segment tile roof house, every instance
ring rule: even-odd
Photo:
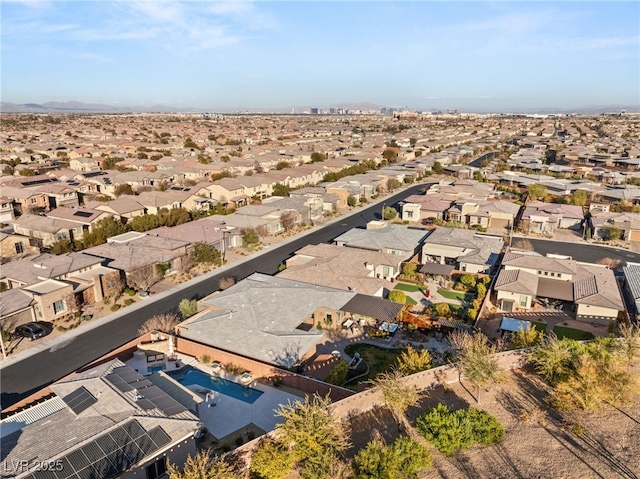
[[[557,228],[565,229],[568,228],[574,228],[580,225],[584,218],[583,208],[580,206],[541,202],[537,201],[531,201],[526,204],[518,225],[521,230],[543,234],[548,233],[552,233]]]
[[[504,311],[531,310],[537,297],[546,298],[570,302],[575,304],[576,319],[583,321],[604,324],[617,320],[619,314],[626,309],[613,271],[602,265],[578,262],[567,257],[554,255],[542,256],[534,253],[524,252],[520,253],[510,252],[503,257],[502,267],[494,286],[497,296],[498,307]]]
[[[207,298],[202,302],[206,309],[181,323],[177,328],[181,336],[210,346],[281,367],[290,368],[315,352],[315,347],[323,338],[321,331],[314,326],[328,317],[339,318],[341,307],[354,297],[357,293],[255,273],[227,289]]]
[[[418,250],[429,232],[419,229],[413,229],[407,226],[394,224],[388,224],[382,221],[372,221],[367,225],[367,229],[357,228],[352,229],[335,238],[334,241],[338,246],[342,246],[382,252],[382,253],[396,255],[404,259],[410,259]]]
[[[432,218],[443,219],[445,211],[449,209],[453,202],[453,198],[434,194],[429,195],[411,195],[404,199],[401,216],[403,221],[417,222],[427,218]]]
[[[198,428],[198,417],[166,392],[117,359],[78,373],[51,385],[52,395],[2,419],[0,424],[2,453],[2,476],[23,479],[70,478],[68,479],[161,477],[166,469],[166,462],[183,463],[189,454],[193,456],[196,452],[194,433]]]
[[[372,296],[383,297],[386,291],[393,289],[393,285],[390,281],[400,273],[402,258],[396,255],[391,255],[375,251],[362,250],[354,248],[342,248],[338,246],[325,244],[309,245],[295,252],[293,256],[286,261],[286,269],[278,274],[278,277],[351,291],[355,291]]]
[[[424,240],[422,248],[422,263],[437,263],[454,265],[458,270],[476,273],[488,273],[496,264],[500,253],[504,245],[501,237],[480,234],[474,230],[443,227],[438,227]]]

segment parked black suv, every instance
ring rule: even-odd
[[[30,341],[40,338],[46,335],[46,331],[36,323],[30,323],[28,324],[20,325],[14,331],[16,335],[26,338]]]

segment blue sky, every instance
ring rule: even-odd
[[[525,2],[363,1],[352,2],[324,1],[233,2],[2,0],[2,101],[15,102],[78,101],[127,106],[157,104],[206,108],[273,108],[295,106],[328,106],[346,102],[369,102],[390,107],[479,109],[575,108],[595,105],[640,104],[640,2],[604,1]]]

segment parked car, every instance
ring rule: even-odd
[[[26,338],[30,341],[40,338],[46,335],[46,331],[42,327],[35,323],[31,323],[27,324],[21,325],[15,329],[14,333],[19,336]]]

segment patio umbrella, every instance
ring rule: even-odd
[[[175,355],[174,346],[174,339],[173,335],[169,335],[168,351],[168,355],[170,358],[174,356]]]

